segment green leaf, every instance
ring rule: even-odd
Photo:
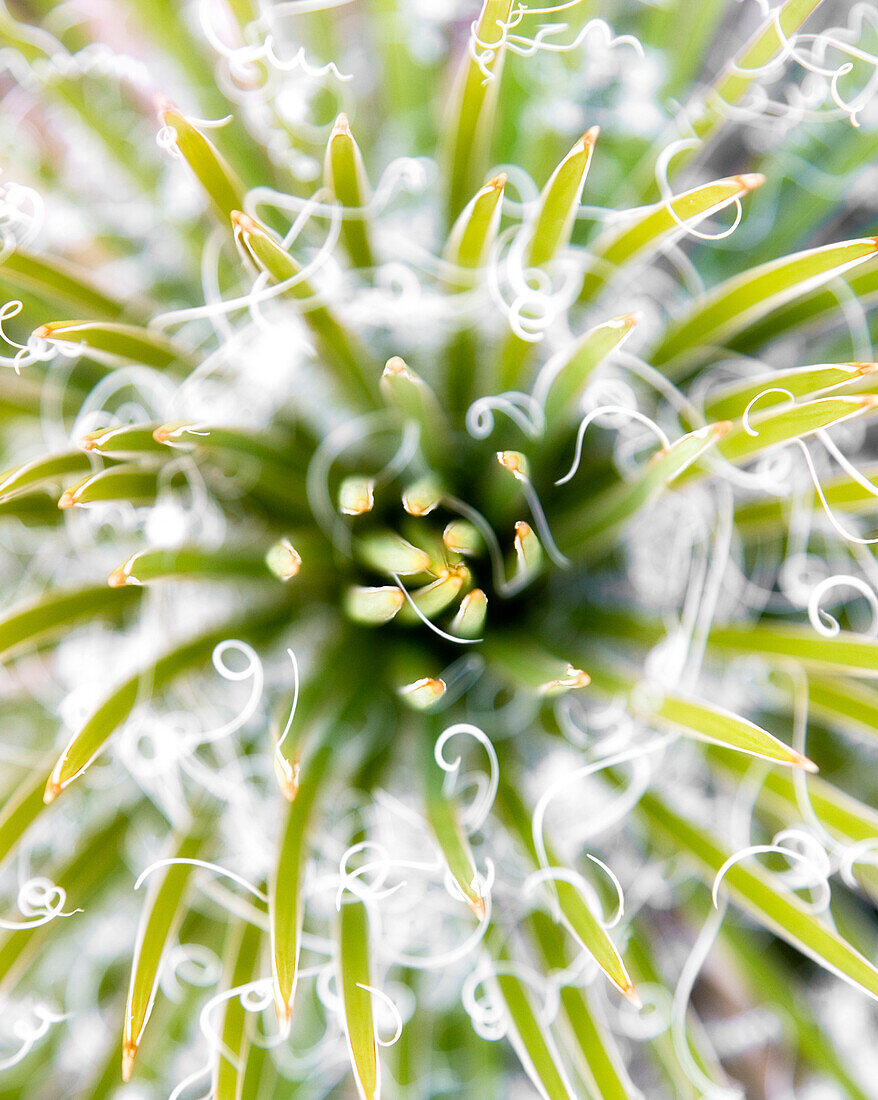
[[[873,411],[878,401],[878,396],[868,394],[860,396],[829,397],[787,406],[750,417],[751,433],[748,433],[742,422],[735,423],[718,443],[717,450],[728,461],[737,464],[744,462],[772,447],[785,444],[794,439],[804,438],[818,431]]]
[[[469,41],[448,104],[447,114],[443,131],[446,143],[445,159],[448,165],[448,224],[452,223],[459,215],[468,200],[482,183],[490,155],[496,112],[497,99],[505,53],[505,39],[501,26],[509,21],[513,0],[484,0],[475,27],[475,39],[471,46],[481,58],[482,67],[469,50]]]
[[[506,176],[501,174],[490,181],[475,194],[458,217],[453,227],[444,251],[444,260],[458,267],[476,271],[484,266],[496,237],[500,223]]]
[[[387,361],[380,382],[381,393],[388,405],[396,409],[404,420],[416,423],[419,429],[419,446],[431,469],[441,466],[452,446],[449,429],[444,412],[430,386],[397,355]]]
[[[551,1033],[540,1020],[527,985],[516,974],[506,949],[498,948],[495,952],[497,961],[492,981],[506,1009],[508,1026],[507,1037],[515,1050],[525,1071],[545,1100],[576,1100],[576,1095],[570,1082]]]
[[[745,534],[775,530],[787,526],[793,502],[789,500],[765,499],[748,500],[735,510],[735,527]],[[828,504],[833,512],[843,512],[856,515],[868,515],[878,509],[878,495],[871,492],[846,473],[821,483]],[[822,507],[816,488],[804,496],[804,504],[815,510]],[[864,477],[874,482],[878,477],[878,466],[865,466],[861,471]]]
[[[93,452],[102,456],[120,459],[160,456],[164,458],[170,457],[170,449],[156,439],[155,432],[162,426],[154,422],[145,424],[127,424],[98,429],[88,433],[80,440],[80,447],[87,452]]]
[[[377,571],[384,573],[394,573],[404,576],[421,574],[430,571],[432,564],[430,555],[391,530],[372,532],[357,541],[357,553],[363,562]]]
[[[822,967],[843,978],[872,997],[878,1000],[878,969],[831,928],[821,922],[796,895],[776,884],[771,875],[751,862],[746,866],[736,862],[725,871],[721,888],[729,893],[733,902],[761,925],[809,957]],[[692,822],[674,813],[658,796],[648,793],[640,800],[639,807],[652,832],[692,857],[706,884],[711,887],[715,877],[731,854],[699,823]]]
[[[625,265],[652,255],[666,240],[684,232],[681,223],[694,227],[707,218],[725,209],[763,183],[762,175],[752,174],[726,178],[698,186],[660,203],[632,212],[632,216],[620,220],[621,228],[610,228],[588,248],[592,264],[585,276],[580,295],[580,302],[590,301],[606,286]]]
[[[45,763],[33,769],[26,779],[17,785],[0,812],[0,865],[4,862],[45,806],[43,799],[46,769],[53,763],[53,759],[47,759]]]
[[[226,1000],[221,1033],[221,1046],[217,1062],[214,1096],[214,1100],[240,1100],[241,1090],[248,1060],[246,1056],[249,1045],[249,1014],[238,995]],[[260,948],[262,929],[251,923],[241,920],[233,929],[230,935],[231,943],[231,965],[227,967],[228,988],[235,989],[246,985],[258,976]]]
[[[33,293],[48,305],[64,312],[68,310],[103,321],[116,321],[126,316],[132,319],[141,319],[139,307],[118,300],[107,294],[94,283],[86,271],[55,257],[37,255],[18,245],[3,261],[0,270],[1,277],[16,287]]]
[[[375,1100],[380,1094],[380,1071],[372,1001],[369,956],[369,922],[365,904],[358,898],[344,897],[338,917],[338,981],[344,1016],[344,1027],[358,1092],[364,1100]]]
[[[609,981],[632,1003],[639,1005],[639,1000],[625,964],[608,932],[584,898],[578,887],[561,875],[550,878],[550,872],[565,870],[555,853],[553,844],[543,829],[542,842],[548,867],[541,860],[530,826],[533,819],[517,791],[513,790],[509,783],[501,781],[499,807],[509,828],[513,831],[521,843],[538,873],[545,874],[548,885],[557,904],[557,918],[570,934],[577,946],[593,958]]]
[[[321,344],[339,383],[346,395],[358,405],[375,406],[377,402],[377,375],[370,357],[355,342],[331,312],[317,300],[306,302],[303,318]],[[277,284],[291,283],[284,295],[297,299],[315,299],[314,290],[304,278],[297,278],[303,268],[268,230],[254,219],[236,209],[231,216],[235,234],[259,270],[267,272]]]
[[[670,374],[678,374],[683,369],[694,365],[708,354],[711,348],[724,345],[737,333],[771,310],[872,258],[878,249],[874,238],[865,238],[810,249],[765,264],[727,280],[698,298],[681,316],[667,327],[663,338],[650,357],[650,361]]]
[[[331,131],[327,146],[324,165],[324,178],[327,188],[338,203],[347,210],[361,210],[368,202],[370,190],[360,149],[350,129],[347,118],[344,114],[339,114]],[[346,213],[342,226],[342,239],[354,265],[361,268],[374,267],[374,260],[367,223],[363,217],[356,217]]]
[[[543,406],[546,423],[546,436],[552,439],[564,429],[575,412],[577,400],[594,370],[603,359],[626,339],[637,322],[637,314],[626,314],[594,326],[579,337],[566,349],[547,364],[537,377],[533,390],[533,397]]]
[[[424,742],[425,751],[422,772],[424,783],[425,813],[427,821],[452,877],[473,911],[480,920],[485,916],[485,901],[477,887],[477,871],[468,839],[459,819],[458,806],[444,794],[444,781],[448,773],[438,766],[433,756],[435,727],[430,723],[426,728],[427,736]]]
[[[43,642],[60,631],[65,631],[75,624],[99,616],[114,616],[138,604],[140,594],[134,589],[114,591],[102,585],[65,590],[53,590],[48,594],[15,606],[0,618],[0,658],[5,658],[23,648]]]
[[[140,551],[132,555],[111,573],[108,579],[109,586],[138,585],[157,580],[203,578],[236,580],[245,579],[268,579],[271,575],[265,561],[265,556],[245,548],[225,547],[215,550],[184,546],[172,549],[161,549]]]
[[[863,684],[836,676],[831,678],[815,675],[808,677],[809,704],[813,711],[841,730],[846,731],[852,722],[861,733],[865,733],[870,739],[878,737],[878,692]]]
[[[141,917],[133,959],[126,1006],[123,1036],[122,1071],[124,1082],[130,1079],[136,1054],[153,1006],[165,953],[183,917],[183,900],[193,866],[187,863],[170,865],[155,875]],[[178,842],[172,852],[175,859],[196,859],[201,852],[206,838],[203,823],[199,823]]]
[[[148,663],[108,694],[78,732],[69,741],[48,779],[44,796],[46,802],[51,802],[75,779],[85,771],[113,734],[129,717],[137,704],[160,692],[180,676],[208,660],[214,647],[222,641],[260,632],[283,621],[286,609],[276,607],[270,610],[252,614],[244,619],[237,618],[205,632],[191,640],[175,647],[156,660]],[[106,590],[124,593],[127,588]]]
[[[244,187],[210,140],[173,105],[165,104],[160,112],[161,123],[173,131],[173,139],[179,151],[208,197],[221,224],[227,225],[233,212],[244,208]]]
[[[747,378],[743,381],[731,383],[714,392],[704,406],[704,417],[710,421],[739,419],[750,403],[759,396],[758,408],[761,413],[769,406],[788,403],[790,399],[786,393],[776,391],[786,390],[795,397],[807,396],[826,389],[846,388],[852,385],[872,383],[872,376],[878,368],[877,364],[849,363],[798,367]]]
[[[590,1006],[584,990],[576,985],[563,985],[559,991],[562,1012],[568,1022],[572,1039],[576,1044],[582,1059],[580,1067],[590,1089],[590,1094],[605,1100],[633,1100],[640,1095],[630,1084],[621,1058],[609,1034],[598,1021]],[[560,972],[566,970],[573,961],[565,947],[563,934],[547,913],[536,911],[530,915],[529,922],[534,932],[534,938],[546,966],[552,971]]]
[[[728,654],[740,654],[762,656],[768,660],[777,659],[781,664],[790,660],[798,662],[806,668],[824,672],[830,671],[853,676],[878,677],[878,642],[866,636],[844,631],[830,638],[817,635],[810,626],[801,626],[785,623],[772,624],[717,626],[710,631],[709,643],[712,648]]]
[[[743,49],[724,69],[704,98],[701,117],[693,117],[687,113],[696,134],[705,142],[729,118],[728,107],[740,103],[757,77],[756,73],[786,51],[788,41],[820,4],[822,0],[785,0],[771,14]],[[783,38],[778,32],[778,24],[783,32]]]
[[[77,844],[71,859],[62,865],[53,868],[49,877],[67,892],[67,912],[95,900],[98,895],[115,881],[115,877],[124,866],[121,847],[128,820],[125,813],[116,813],[111,820],[101,822],[95,830],[77,838]],[[35,957],[39,955],[48,941],[54,940],[59,934],[58,926],[52,921],[30,929],[19,929],[0,932],[0,992],[7,993],[25,973]]]
[[[164,337],[149,329],[120,323],[89,321],[60,321],[44,324],[35,330],[32,336],[54,343],[62,344],[70,348],[86,348],[89,353],[112,362],[118,361],[149,366],[159,370],[164,370],[175,367],[188,370],[196,365],[185,352]]]
[[[92,465],[87,456],[80,451],[71,451],[34,459],[15,467],[0,474],[0,502],[6,501],[16,496],[24,490],[51,487],[69,475],[80,475],[91,469]]]
[[[530,238],[525,262],[527,266],[545,266],[569,243],[598,134],[600,129],[594,126],[580,138],[555,169],[541,194]]]
[[[161,472],[131,463],[114,466],[93,473],[67,487],[59,499],[57,507],[64,509],[96,502],[124,501],[137,505],[154,503],[161,483]]]
[[[655,709],[649,708],[654,717],[693,737],[763,759],[816,772],[815,765],[761,727],[738,715],[717,706],[675,694],[667,694]]]
[[[657,498],[664,488],[680,476],[726,434],[729,425],[721,423],[684,435],[673,443],[669,449],[661,449],[644,464],[642,471],[632,481],[616,483],[585,503],[572,514],[565,517],[556,524],[556,535],[558,543],[565,552],[579,553],[603,549],[614,540],[623,526],[634,514]]]
[[[317,798],[323,787],[327,769],[332,753],[332,745],[325,740],[302,765],[299,775],[299,784],[294,800],[289,804],[276,867],[269,894],[269,911],[272,953],[272,967],[276,1012],[281,1030],[287,1035],[290,1028],[296,987],[304,905],[300,892],[307,853],[307,835]]]

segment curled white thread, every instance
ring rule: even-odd
[[[263,903],[268,904],[268,896],[247,880],[238,874],[211,862],[193,858],[172,857],[156,861],[148,866],[138,877],[134,885],[135,891],[139,888],[148,876],[158,869],[169,866],[185,864],[205,869],[230,879],[243,887],[251,894]]]
[[[420,609],[396,573],[390,572],[390,576],[402,593],[406,601],[421,621],[434,633],[446,640],[458,644],[476,644],[482,641],[482,638],[469,639],[460,637],[449,633],[436,626]]]
[[[394,1021],[394,1033],[390,1039],[384,1039],[377,1033],[375,1037],[378,1046],[385,1048],[395,1045],[401,1036],[403,1029],[403,1021],[402,1016],[396,1004],[390,996],[382,990],[369,984],[357,982],[356,986],[378,999],[381,1004],[389,1010]]]
[[[829,592],[838,587],[848,587],[853,588],[867,599],[872,613],[872,621],[866,635],[873,638],[878,637],[878,597],[872,587],[859,577],[847,574],[839,574],[825,578],[813,588],[808,601],[808,614],[811,624],[817,632],[826,637],[836,637],[840,632],[840,625],[834,617],[820,607],[823,597]]]
[[[547,881],[556,882],[560,881],[571,885],[579,891],[590,910],[599,909],[597,896],[594,890],[583,876],[572,868],[552,866],[532,872],[525,881],[522,888],[524,895],[532,893],[536,886]],[[615,913],[610,918],[598,917],[598,921],[605,930],[609,930],[617,926],[624,914],[625,908],[624,893],[619,879],[607,864],[589,852],[587,857],[605,872],[617,894],[617,905]]]
[[[32,1024],[25,1020],[18,1020],[13,1026],[12,1030],[15,1037],[20,1040],[21,1044],[18,1050],[8,1057],[0,1060],[0,1071],[9,1069],[20,1063],[28,1054],[33,1047],[48,1031],[53,1024],[67,1019],[67,1015],[55,1013],[44,1004],[37,1003],[32,1006],[31,1010],[36,1022]]]
[[[741,860],[762,854],[775,854],[783,856],[799,866],[795,869],[801,872],[789,881],[789,889],[801,888],[818,891],[816,898],[806,905],[815,913],[825,912],[830,902],[831,890],[828,879],[831,869],[825,850],[814,837],[800,829],[787,829],[777,834],[772,844],[752,845],[731,855],[718,870],[712,888],[712,897],[715,908],[719,908],[719,890],[726,873]],[[803,851],[790,847],[791,842],[801,843]]]
[[[603,405],[593,409],[584,417],[579,426],[575,448],[574,460],[568,473],[555,482],[556,486],[564,485],[573,478],[578,470],[581,462],[583,443],[585,433],[593,421],[602,416],[609,414],[617,414],[635,420],[651,430],[657,437],[663,449],[667,450],[671,449],[671,441],[662,428],[649,417],[635,409],[619,405]]]
[[[35,919],[23,922],[17,922],[0,919],[0,928],[12,931],[26,930],[36,928],[48,923],[58,917],[68,917],[83,911],[79,909],[64,914],[63,909],[66,899],[66,891],[47,878],[38,876],[27,879],[20,887],[17,898],[18,909],[25,916]]]
[[[473,738],[484,747],[490,763],[489,785],[472,804],[461,813],[461,822],[469,831],[475,831],[481,827],[488,815],[495,799],[499,784],[499,763],[496,751],[490,738],[478,727],[469,723],[458,723],[446,728],[437,739],[434,749],[434,759],[447,775],[443,785],[446,796],[452,795],[459,776],[462,757],[459,755],[450,761],[445,758],[443,750],[450,739],[458,735],[465,735]]]
[[[495,412],[502,412],[512,420],[529,438],[536,439],[542,435],[545,429],[545,419],[543,410],[537,400],[527,393],[516,391],[511,391],[501,394],[481,397],[472,402],[466,413],[466,427],[469,434],[476,439],[486,439],[494,432]]]

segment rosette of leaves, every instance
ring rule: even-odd
[[[873,13],[807,0],[760,4],[478,4],[123,0],[110,4],[25,0],[0,6],[4,108],[0,281],[4,340],[0,497],[4,909],[0,939],[1,1096],[391,1096],[698,1097],[872,1094],[877,820],[870,777],[878,703],[871,420],[875,407],[871,304],[878,288],[870,160],[876,148]]]

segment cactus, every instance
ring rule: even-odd
[[[878,486],[869,430],[877,404],[871,309],[878,287],[870,160],[876,148],[876,14],[868,5],[667,3],[374,0],[119,0],[115,3],[0,2],[4,108],[0,284],[2,450],[0,490],[3,809],[0,813],[0,1095],[177,1098],[516,1096],[593,1100],[874,1095],[878,814],[869,773],[878,714],[878,579],[873,552]]]

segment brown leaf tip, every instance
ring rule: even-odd
[[[47,782],[43,797],[44,804],[49,805],[56,799],[63,789],[60,783],[58,783],[53,774]]]
[[[352,137],[352,133],[350,128],[349,121],[346,114],[342,112],[337,116],[331,132],[330,139],[340,135],[348,137]]]
[[[126,1040],[123,1045],[122,1056],[122,1078],[125,1083],[129,1082],[132,1075],[135,1057],[138,1049],[137,1044],[130,1040]]]
[[[230,215],[231,222],[234,229],[252,235],[259,233],[261,229],[258,223],[250,216],[240,211],[233,210]]]
[[[743,174],[732,177],[739,185],[743,191],[748,192],[753,190],[764,184],[766,177],[759,173],[751,173],[747,174]]]

